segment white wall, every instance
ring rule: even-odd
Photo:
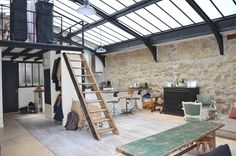
[[[1,59],[0,64],[0,128],[4,127],[3,118],[3,108],[2,93],[2,51],[0,48],[0,61]]]
[[[23,107],[28,106],[29,101],[30,102],[34,102],[34,91],[35,87],[28,87],[26,88],[18,88],[18,100],[19,108]]]
[[[63,125],[65,125],[67,117],[67,114],[71,111],[72,101],[73,100],[74,100],[78,101],[78,97],[76,93],[75,89],[70,76],[69,73],[69,72],[65,63],[63,56],[61,54],[61,73],[62,89],[62,106],[64,117],[63,121]]]
[[[34,91],[36,87],[27,87],[23,88],[18,88],[18,104],[19,104],[18,108],[24,107],[29,105],[27,104],[30,102],[38,103],[36,102],[38,101],[34,101],[38,99],[36,99]],[[42,110],[44,113],[45,109],[44,96],[44,91],[42,94]]]
[[[56,58],[60,56],[61,55],[56,55],[56,52],[55,51],[51,51],[49,52],[44,54],[43,56],[46,61],[46,65],[43,66],[44,69],[49,69],[50,67],[50,76],[51,84],[50,82],[51,86],[51,104],[49,104],[45,103],[45,116],[50,119],[52,119],[54,114],[53,111],[53,106],[55,102],[57,95],[60,92],[56,92],[55,88],[55,84],[51,82],[53,81],[51,80],[52,72],[54,61]]]

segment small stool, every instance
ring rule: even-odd
[[[135,101],[134,106],[131,110],[133,112],[138,111],[142,111],[142,109],[138,107],[137,100],[141,99],[138,97],[130,97],[129,99],[130,101],[133,100]]]
[[[112,115],[119,115],[120,114],[117,109],[116,106],[116,104],[120,101],[118,100],[111,100],[113,101],[109,101],[106,103],[111,103],[113,106],[110,112]]]

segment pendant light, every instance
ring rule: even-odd
[[[77,9],[77,11],[79,14],[86,15],[92,15],[96,14],[96,12],[93,7],[92,8],[89,4],[89,1],[88,0],[84,0],[84,4]]]
[[[106,53],[107,51],[104,47],[103,49],[101,38],[102,37],[101,32],[101,25],[100,28],[100,44],[97,49],[96,52],[99,53]]]

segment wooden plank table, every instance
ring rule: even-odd
[[[141,139],[135,141],[118,147],[117,146],[116,150],[121,153],[128,156],[165,156],[177,151],[178,150],[185,147],[191,143],[192,143],[207,135],[211,134],[213,135],[215,141],[215,130],[216,130],[224,126],[224,124],[220,123],[216,123],[204,121],[198,121],[200,122],[188,123],[182,125],[168,130],[148,137]]]

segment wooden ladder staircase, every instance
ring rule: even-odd
[[[114,134],[119,135],[119,132],[113,119],[109,112],[107,105],[102,96],[93,74],[90,68],[89,67],[87,62],[84,57],[83,53],[77,53],[73,52],[75,53],[63,53],[63,56],[67,67],[71,78],[73,83],[83,111],[86,119],[88,123],[90,129],[95,139],[100,140],[101,138],[101,134],[107,132],[111,131]],[[88,95],[89,94],[94,94],[96,95],[96,99],[90,100],[86,100],[86,95]],[[85,86],[89,86],[92,88],[91,91],[86,91],[81,88],[85,87]],[[76,74],[76,70],[80,70],[79,72],[83,74]],[[82,80],[84,77],[87,81],[88,82],[83,82]],[[92,109],[92,105],[96,105],[96,107]]]

